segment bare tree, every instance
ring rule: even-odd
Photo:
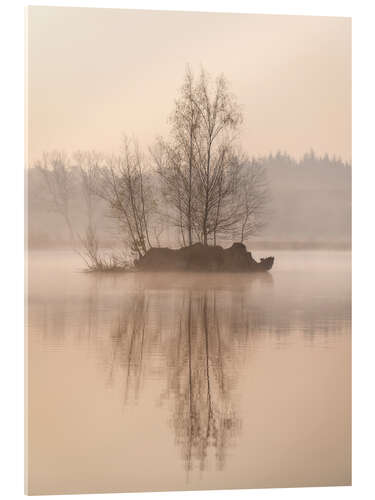
[[[210,194],[210,215],[208,219],[207,233],[208,237],[212,236],[214,245],[216,245],[219,237],[223,238],[232,237],[233,233],[233,229],[238,223],[240,219],[240,214],[238,200],[238,193],[241,188],[240,183],[241,179],[240,174],[241,168],[237,153],[229,149],[226,153],[226,159],[224,153],[216,166],[217,172],[217,179],[215,183],[215,187]]]
[[[174,211],[174,224],[180,229],[183,243],[193,244],[193,238],[207,245],[210,238],[216,242],[217,234],[229,231],[237,221],[237,215],[231,208],[232,193],[235,189],[237,173],[236,164],[233,160],[233,145],[238,127],[242,120],[242,116],[236,101],[229,92],[226,80],[222,75],[212,84],[208,75],[202,70],[199,80],[195,83],[191,70],[187,68],[185,79],[172,116],[172,139],[168,142],[160,139],[152,152],[163,186],[163,192],[167,201]]]
[[[169,220],[178,228],[183,246],[192,244],[194,235],[195,189],[196,184],[195,180],[196,170],[195,134],[199,128],[199,113],[193,101],[193,95],[195,91],[193,74],[188,66],[186,71],[185,78],[178,97],[176,101],[174,110],[170,117],[171,133],[169,141],[159,138],[155,146],[151,151],[159,175],[162,182],[162,193],[169,206],[172,207],[172,214],[168,214]]]
[[[270,198],[266,170],[262,164],[254,159],[250,160],[242,160],[237,200],[238,206],[237,210],[240,217],[239,223],[237,227],[236,235],[242,243],[247,240],[252,236],[257,235],[267,222],[267,206]]]
[[[177,228],[182,245],[186,247],[186,243],[192,241],[189,236],[189,222],[191,219],[188,199],[189,195],[186,188],[186,178],[181,166],[182,162],[180,152],[170,144],[165,141],[160,137],[156,144],[152,149],[151,152],[158,176],[161,181],[161,193],[168,206],[171,209],[163,210],[162,216],[171,224]]]
[[[102,155],[94,151],[85,151],[87,152],[77,151],[74,156],[75,161],[79,170],[79,177],[80,193],[85,207],[86,225],[84,232],[78,235],[83,250],[78,252],[90,268],[97,269],[104,263],[99,254],[99,241],[96,224],[96,205],[95,201],[97,184],[101,169],[103,165],[103,159]]]
[[[148,249],[152,247],[149,230],[151,213],[154,207],[154,201],[149,180],[145,170],[144,159],[137,144],[125,137],[123,143],[121,155],[117,157],[113,156],[106,159],[104,168],[100,172],[100,178],[95,192],[109,204],[112,216],[119,222],[122,229],[130,241],[130,249],[140,257],[146,253]]]
[[[226,79],[222,76],[216,79],[215,85],[211,84],[209,76],[202,70],[199,82],[192,97],[194,105],[199,112],[200,120],[199,132],[195,137],[195,142],[197,154],[198,188],[200,207],[200,225],[204,244],[207,245],[209,237],[217,234],[219,227],[219,221],[224,208],[223,204],[225,197],[229,192],[229,186],[234,186],[230,176],[233,172],[232,151],[232,146],[238,127],[242,120],[242,116],[234,97],[229,93]],[[227,225],[227,214],[225,214],[221,225]]]
[[[172,119],[174,142],[175,147],[180,154],[180,168],[179,170],[182,180],[183,187],[186,199],[185,204],[185,214],[189,245],[193,244],[193,220],[194,182],[194,178],[196,161],[195,138],[200,125],[200,116],[197,108],[194,103],[194,78],[189,66],[186,71],[184,84],[181,89],[180,96],[176,103],[175,110]]]
[[[75,235],[70,215],[70,202],[73,194],[74,186],[69,158],[62,152],[55,151],[50,153],[44,153],[42,157],[41,161],[37,162],[35,166],[41,173],[44,180],[48,195],[51,209],[61,215],[64,220],[69,232],[71,242],[75,242]]]

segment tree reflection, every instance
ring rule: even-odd
[[[178,334],[176,338],[172,339],[169,351],[172,362],[168,371],[168,379],[167,396],[172,396],[174,408],[171,421],[174,429],[177,443],[181,448],[187,470],[191,470],[197,461],[201,470],[204,470],[210,448],[214,450],[219,468],[223,468],[226,450],[239,427],[239,422],[231,397],[233,367],[229,366],[229,355],[232,351],[221,331],[219,318],[217,312],[215,291],[192,292],[188,291],[185,296],[181,307]]]
[[[130,396],[130,391],[133,391],[134,399],[138,399],[142,377],[142,372],[144,352],[144,342],[147,317],[147,310],[148,306],[145,294],[136,294],[122,313],[122,316],[118,322],[117,326],[112,332],[111,338],[112,348],[112,353],[111,360],[109,364],[109,383],[113,381],[115,369],[119,367],[123,373],[124,381],[124,401],[127,402]]]
[[[227,449],[238,431],[240,424],[231,395],[235,385],[237,365],[234,349],[236,342],[231,333],[230,319],[235,316],[228,315],[226,310],[218,306],[217,291],[185,289],[174,294],[167,294],[160,304],[160,295],[143,291],[134,295],[124,306],[118,322],[112,333],[112,353],[109,365],[109,380],[113,381],[115,371],[120,369],[124,387],[124,399],[127,404],[131,396],[138,399],[144,378],[157,374],[166,381],[166,389],[161,395],[161,402],[170,401],[172,408],[171,425],[175,434],[176,442],[181,448],[187,471],[194,469],[194,464],[204,471],[210,450],[215,453],[218,468],[223,468]],[[162,365],[154,364],[156,360],[162,360]]]

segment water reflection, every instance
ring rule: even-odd
[[[179,314],[179,323],[175,338],[170,340],[168,348],[169,360],[167,395],[173,398],[174,406],[172,421],[177,443],[181,448],[187,470],[192,470],[194,460],[199,464],[200,469],[204,470],[208,453],[210,448],[214,449],[219,469],[223,467],[227,448],[238,430],[240,421],[237,415],[231,395],[231,390],[235,381],[231,375],[232,371],[233,353],[228,341],[228,331],[222,331],[217,309],[215,291],[189,292],[184,295]]]
[[[158,375],[165,378],[166,388],[160,396],[160,402],[171,401],[172,413],[170,423],[175,435],[177,445],[181,448],[183,460],[188,471],[194,468],[194,463],[204,471],[210,448],[214,451],[218,468],[223,468],[227,449],[240,428],[240,422],[232,396],[238,371],[238,363],[241,352],[235,349],[237,340],[232,338],[233,333],[243,329],[238,325],[249,327],[249,321],[245,317],[244,303],[240,301],[237,308],[241,315],[228,314],[228,306],[217,290],[207,289],[199,290],[185,289],[166,295],[160,301],[160,295],[144,289],[125,300],[121,309],[121,315],[110,336],[112,353],[108,365],[109,381],[113,384],[115,371],[121,369],[125,403],[129,403],[129,398],[138,399],[145,376],[158,372],[152,359],[159,353],[163,360],[163,365]]]
[[[80,263],[52,253],[33,255],[30,261],[28,307],[29,411],[29,473],[33,492],[144,491],[146,471],[149,490],[320,485],[349,484],[350,475],[350,254],[308,254],[291,252],[270,275],[153,273],[98,275],[76,272]]]
[[[120,386],[124,404],[133,405],[142,398],[142,392],[148,380],[158,379],[163,387],[155,401],[168,407],[170,414],[169,423],[187,471],[195,469],[205,470],[213,455],[218,470],[223,470],[228,450],[238,442],[242,419],[240,414],[236,386],[245,362],[247,371],[251,365],[252,350],[257,348],[257,339],[272,336],[275,347],[282,345],[284,337],[297,330],[310,337],[335,333],[345,326],[346,303],[327,303],[326,307],[320,303],[306,302],[303,310],[299,310],[295,303],[291,306],[285,297],[273,297],[273,278],[269,274],[249,276],[171,274],[140,274],[128,277],[104,276],[87,276],[85,282],[87,286],[78,299],[66,293],[55,301],[52,295],[45,300],[31,302],[31,314],[36,311],[35,316],[42,319],[44,336],[52,335],[55,342],[63,345],[65,334],[79,342],[87,342],[90,349],[94,346],[95,355],[104,369],[107,383],[112,387]]]
[[[140,274],[130,278],[134,280],[125,288],[122,278],[97,276],[88,277],[89,289],[84,295],[83,304],[65,296],[62,301],[54,302],[50,296],[44,304],[44,332],[52,334],[55,342],[62,342],[65,334],[77,341],[93,343],[100,363],[104,368],[107,383],[111,386],[121,385],[124,405],[132,405],[142,397],[142,389],[149,379],[156,378],[163,382],[164,388],[156,398],[159,403],[170,408],[169,424],[173,431],[187,471],[197,468],[204,471],[210,453],[214,454],[217,468],[222,470],[228,448],[235,443],[241,424],[233,394],[241,365],[247,352],[244,348],[252,337],[258,335],[266,328],[267,320],[263,309],[254,303],[248,303],[252,288],[257,286],[256,295],[263,291],[269,299],[273,284],[271,275],[256,275],[246,279],[237,274],[235,282],[222,275],[171,274],[166,275]]]

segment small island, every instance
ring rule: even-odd
[[[93,151],[77,151],[70,156],[58,151],[47,153],[35,164],[41,185],[46,192],[52,210],[61,215],[67,230],[67,239],[86,264],[86,270],[91,272],[154,271],[251,272],[268,271],[273,267],[274,257],[268,257],[256,262],[244,244],[264,229],[270,217],[268,204],[270,200],[269,185],[264,162],[243,150],[239,140],[239,133],[243,118],[242,111],[223,74],[214,79],[202,68],[200,74],[196,76],[188,66],[169,118],[169,132],[164,136],[158,135],[154,143],[143,149],[135,138],[123,137],[120,151],[116,154]],[[76,199],[82,208],[79,217],[73,217],[70,211]],[[110,221],[102,231],[104,219]],[[222,248],[223,242],[227,242],[229,248]]]
[[[274,257],[263,258],[258,262],[254,260],[251,254],[243,243],[235,243],[230,247],[225,249],[220,246],[208,246],[201,243],[195,243],[193,245],[176,249],[154,247],[148,250],[145,255],[136,260],[134,264],[136,269],[142,271],[185,271],[228,272],[263,272],[268,271],[272,268],[274,261]]]

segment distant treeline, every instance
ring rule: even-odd
[[[281,153],[256,158],[264,166],[268,180],[270,201],[268,224],[260,234],[251,240],[250,247],[305,248],[331,247],[336,248],[349,248],[351,243],[351,165],[336,158],[327,155],[320,157],[310,151],[298,160],[285,153]],[[28,196],[29,222],[28,240],[30,248],[55,247],[70,247],[70,236],[62,217],[54,211],[44,184],[43,177],[36,167],[27,170],[28,184]],[[108,215],[105,203],[99,199],[95,199],[96,222],[101,244],[106,247],[121,244],[121,238],[113,221]],[[73,224],[82,231],[85,224],[84,204],[79,194],[79,190],[75,189],[71,199],[71,209]],[[159,236],[159,243],[163,246],[176,246],[176,231],[166,227]],[[79,182],[77,170],[75,182]]]
[[[337,158],[326,155],[319,157],[311,150],[298,161],[285,154],[279,154],[263,159],[262,163],[266,168],[271,196],[270,210],[272,214],[266,227],[258,239],[268,242],[281,242],[295,248],[307,245],[311,248],[351,248],[351,165]]]
[[[316,154],[312,148],[310,151],[305,153],[300,159],[295,159],[286,152],[279,151],[275,154],[270,153],[269,155],[258,158],[260,162],[268,167],[296,167],[305,168],[312,167],[310,168],[327,167],[342,167],[351,168],[351,163],[343,161],[341,158],[334,155],[330,156],[327,153],[322,156]]]

